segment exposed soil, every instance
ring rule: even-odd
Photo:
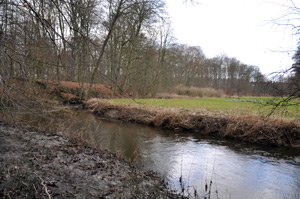
[[[85,104],[85,108],[89,109],[95,114],[101,117],[139,123],[160,127],[177,131],[188,131],[207,135],[211,136],[228,138],[261,145],[268,145],[286,147],[293,147],[300,148],[300,126],[299,122],[295,121],[271,120],[265,120],[262,118],[251,118],[241,117],[237,118],[222,116],[210,116],[201,114],[196,112],[175,110],[167,110],[155,108],[148,108],[143,106],[125,105],[110,103],[96,99],[90,99]]]
[[[0,122],[0,198],[104,198],[181,198],[181,196],[176,195],[167,188],[163,181],[152,172],[145,173],[137,171],[136,169],[123,159],[107,151],[99,151],[80,143],[60,135],[46,133],[21,129]]]

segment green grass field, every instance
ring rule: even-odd
[[[205,98],[183,99],[134,99],[136,100],[129,99],[115,99],[109,101],[116,103],[135,104],[139,104],[149,106],[163,107],[184,109],[196,111],[206,111],[218,114],[227,114],[240,116],[247,115],[268,115],[270,112],[273,106],[269,105],[266,105],[266,103],[275,103],[281,99],[277,99],[272,102],[273,98],[271,97],[242,97],[238,98]],[[289,118],[294,118],[299,119],[300,117],[299,105],[297,106],[288,106],[282,107],[277,109],[273,115],[278,117]],[[291,100],[288,105],[294,104],[297,101]]]

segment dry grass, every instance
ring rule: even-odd
[[[112,91],[106,86],[102,84],[94,84],[92,87],[92,91],[98,93],[103,93],[104,95],[112,97],[113,95]],[[60,85],[63,87],[74,89],[80,89],[82,86],[82,84],[77,82],[64,81],[60,81],[59,84]],[[84,86],[84,90],[87,91],[90,85],[90,84],[85,83]]]
[[[145,124],[178,131],[187,131],[199,133],[212,136],[229,138],[254,143],[261,145],[269,145],[291,147],[300,147],[300,125],[298,121],[285,119],[265,119],[267,118],[252,115],[244,116],[236,116],[220,115],[209,113],[199,112],[195,112],[188,110],[182,110],[174,108],[161,108],[138,105],[109,103],[111,102],[96,99],[90,99],[85,103],[85,107],[101,117]]]
[[[179,95],[174,93],[170,93],[162,92],[163,93],[158,93],[156,96],[156,98],[161,99],[188,99],[192,97],[185,95]]]
[[[223,94],[224,93],[213,88],[202,88],[190,86],[190,87],[180,84],[175,87],[175,93],[178,95],[180,95],[192,97],[221,97]]]

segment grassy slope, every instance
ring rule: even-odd
[[[121,99],[109,100],[112,102],[118,103],[135,104],[139,103],[140,104],[148,106],[154,106],[172,108],[187,109],[201,112],[206,111],[218,114],[227,114],[240,116],[247,115],[267,115],[270,111],[272,106],[265,106],[260,102],[265,102],[273,99],[270,97],[243,97],[241,98],[206,98],[184,99],[139,99],[135,100],[129,99]],[[297,107],[293,106],[289,106],[291,107],[281,108],[276,111],[274,115],[278,117],[289,118],[300,118],[300,112]]]

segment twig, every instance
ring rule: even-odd
[[[46,193],[49,199],[52,199],[52,196],[50,194],[46,185],[45,180],[43,180],[43,178],[34,172],[35,175],[42,181],[41,184],[43,186]]]
[[[76,196],[76,195],[70,191],[67,190],[66,192],[74,196],[75,198]]]
[[[35,192],[37,192],[37,190],[34,184],[33,185],[34,190],[35,188]]]

